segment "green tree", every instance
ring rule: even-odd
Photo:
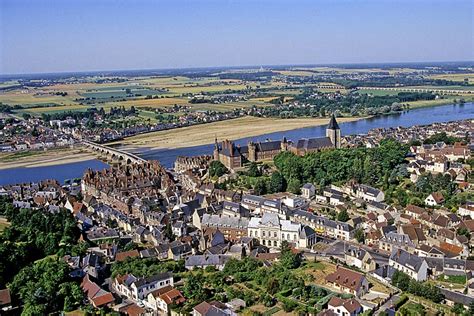
[[[293,252],[289,246],[288,242],[284,240],[281,244],[280,251],[281,252],[280,259],[281,266],[282,266],[286,269],[294,269],[299,267],[301,263],[301,257],[300,253],[293,253]]]
[[[14,278],[12,282],[9,286],[11,292],[18,296],[18,297],[24,305],[23,315],[28,315],[47,314],[62,310],[69,311],[79,307],[83,300],[83,293],[78,284],[69,279],[69,267],[64,261],[51,258],[46,258],[22,269]]]
[[[301,187],[301,183],[299,179],[295,178],[290,178],[290,180],[288,182],[288,191],[295,194],[299,194],[300,192]]]
[[[354,237],[357,241],[358,242],[363,244],[365,241],[365,234],[363,230],[364,229],[359,228],[355,230]]]
[[[265,180],[261,178],[258,178],[256,182],[255,181],[254,190],[255,194],[260,195],[266,194],[267,186]]]
[[[274,193],[279,192],[281,192],[285,190],[285,181],[284,177],[277,171],[273,173],[270,179],[269,186],[270,192]]]
[[[261,172],[256,162],[251,162],[250,167],[249,165],[248,173],[247,171],[248,176],[253,177],[257,177],[261,176]]]
[[[213,161],[210,163],[209,170],[209,174],[212,178],[213,177],[215,176],[220,177],[230,171],[219,161]]]
[[[350,217],[346,209],[342,209],[337,215],[337,220],[343,222],[347,222],[350,218]]]

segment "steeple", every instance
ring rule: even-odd
[[[339,130],[340,128],[336,120],[334,113],[333,113],[329,122],[327,129],[335,130]]]
[[[334,148],[340,148],[341,146],[341,131],[339,126],[336,120],[334,113],[333,113],[326,129],[326,137],[328,137],[331,141],[334,146]]]

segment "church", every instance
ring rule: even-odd
[[[245,146],[240,146],[229,140],[225,140],[219,144],[216,138],[215,141],[213,159],[221,162],[230,170],[242,168],[244,163],[249,162],[255,162],[267,160],[271,160],[281,152],[286,151],[302,156],[308,153],[337,148],[341,148],[341,130],[333,114],[326,129],[326,137],[312,138],[307,139],[305,138],[299,140],[294,143],[284,138],[280,141],[253,142],[251,141]]]

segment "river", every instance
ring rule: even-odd
[[[415,109],[396,114],[376,117],[352,122],[342,123],[340,125],[342,134],[345,135],[367,133],[370,129],[377,128],[384,128],[400,126],[408,127],[415,125],[425,125],[437,122],[445,122],[465,119],[474,118],[474,103],[466,103],[462,105],[448,105]],[[0,170],[0,185],[23,182],[36,181],[53,177],[61,182],[67,179],[79,178],[87,168],[100,169],[108,166],[104,163],[96,159],[92,160],[46,167],[20,168]],[[171,167],[178,155],[192,156],[206,154],[211,154],[213,149],[213,144],[199,146],[173,149],[148,150],[137,154],[146,159],[158,159],[165,167]],[[319,137],[325,135],[326,126],[317,126],[315,127],[309,127],[288,131],[266,134],[254,137],[244,138],[235,141],[237,144],[244,145],[250,140],[259,141],[264,141],[268,139],[276,140],[285,137],[290,140],[295,140],[303,138]]]

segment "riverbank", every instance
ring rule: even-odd
[[[45,151],[29,151],[9,153],[4,153],[0,154],[0,170],[15,168],[28,168],[52,166],[56,165],[72,163],[90,160],[96,158],[95,156],[82,148],[67,149],[64,148],[60,149],[52,149]]]
[[[404,102],[410,105],[410,109],[433,107],[451,104],[458,104],[460,103],[455,103],[454,100],[460,101],[458,100],[463,99],[464,99],[466,103],[470,102],[474,102],[474,97],[472,97],[472,95],[466,96],[448,96],[442,99],[428,100],[424,100],[408,102]]]
[[[260,135],[297,129],[307,127],[327,125],[330,118],[302,118],[288,119],[262,118],[247,116],[241,118],[175,129],[155,132],[134,136],[125,139],[118,142],[112,143],[109,145],[122,145],[127,149],[149,148],[150,149],[160,149],[164,148],[171,149],[204,145],[213,143],[216,137],[220,141],[226,139],[234,140],[249,137],[255,137]],[[350,122],[365,119],[361,117],[344,118],[342,117],[337,119],[339,123]]]

